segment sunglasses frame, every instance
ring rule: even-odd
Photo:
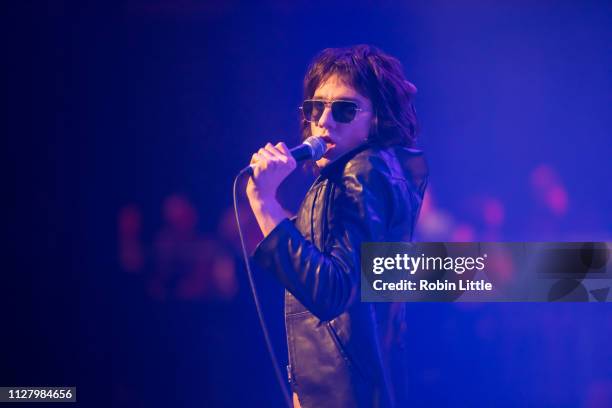
[[[330,107],[334,121],[345,124],[350,123],[355,120],[356,117],[359,112],[368,112],[368,110],[363,109],[358,106],[357,102],[350,100],[345,100],[341,99],[335,100],[310,99],[309,99],[307,99],[303,102],[320,102],[324,104],[324,108],[321,114],[322,115],[325,108]],[[336,116],[334,115],[334,111],[332,105],[337,102],[341,102],[350,103],[355,105],[355,115],[349,122],[341,121],[337,120]],[[304,113],[303,105],[297,108],[302,112],[303,119],[310,123],[314,122],[318,122],[321,116],[315,120],[309,120]]]

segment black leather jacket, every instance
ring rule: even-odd
[[[404,359],[393,351],[398,344],[395,333],[403,316],[403,304],[376,303],[360,303],[360,243],[365,242],[411,240],[426,186],[427,170],[421,151],[396,146],[381,148],[366,144],[350,152],[324,168],[307,193],[294,220],[284,219],[257,247],[252,258],[257,266],[274,274],[285,287],[285,318],[289,356],[289,381],[303,408],[344,407],[400,407],[402,386],[393,377],[390,362]]]

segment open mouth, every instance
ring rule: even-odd
[[[324,157],[329,159],[336,146],[336,145],[329,136],[321,136],[321,138],[325,141],[326,145],[326,150],[323,156]]]
[[[325,142],[328,150],[332,148],[336,145],[329,136],[320,136]]]

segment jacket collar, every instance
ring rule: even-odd
[[[331,163],[326,166],[320,170],[320,176],[326,178],[337,171],[341,171],[343,170],[347,162],[351,160],[354,156],[363,151],[373,146],[370,142],[365,142],[354,149],[347,152]]]

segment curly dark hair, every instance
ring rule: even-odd
[[[395,58],[370,45],[356,45],[351,47],[341,48],[328,48],[321,51],[314,59],[310,65],[304,79],[304,99],[311,99],[317,88],[331,76],[336,75],[372,102],[374,116],[368,137],[368,141],[381,146],[402,145],[409,147],[414,147],[418,132],[418,125],[413,100],[416,93],[416,87],[406,79],[403,73],[401,63]],[[302,141],[311,135],[309,123],[302,116]]]

